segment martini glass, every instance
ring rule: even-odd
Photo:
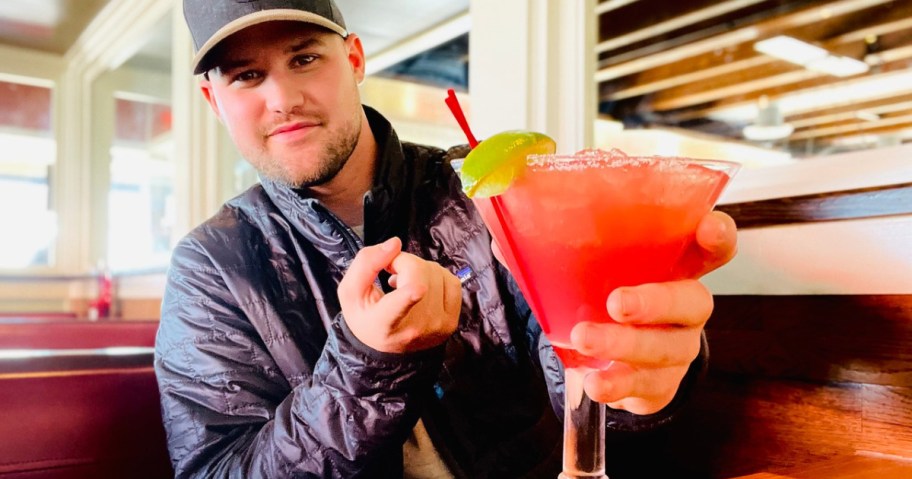
[[[588,357],[572,349],[569,332],[579,321],[612,322],[605,304],[610,292],[618,287],[681,279],[675,267],[695,238],[696,225],[710,211],[739,165],[732,162],[661,157],[629,157],[618,151],[585,150],[574,155],[529,155],[524,173],[502,194],[473,200],[519,286],[565,368],[564,449],[562,479],[605,478],[605,405],[589,399],[583,389],[583,380],[589,372],[607,367],[611,362]]]

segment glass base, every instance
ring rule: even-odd
[[[592,475],[584,473],[577,475],[573,475],[563,472],[558,476],[558,479],[609,479],[607,475],[602,474],[598,475]]]

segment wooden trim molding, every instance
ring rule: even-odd
[[[898,184],[805,195],[722,205],[716,208],[732,216],[740,229],[756,228],[791,224],[871,218],[912,214],[912,183]]]

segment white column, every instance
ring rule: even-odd
[[[67,65],[55,92],[54,104],[55,136],[57,143],[56,163],[53,172],[52,185],[59,226],[55,261],[58,270],[62,272],[75,272],[83,270],[84,263],[88,263],[88,231],[85,226],[90,219],[87,199],[89,167],[88,157],[82,155],[82,130],[79,126],[84,120],[81,113],[85,107],[83,100],[84,91],[81,71],[73,66]]]
[[[472,29],[470,35],[470,72],[471,124],[477,137],[482,138],[503,130],[526,129],[543,132],[555,139],[560,153],[570,153],[593,145],[594,125],[597,109],[594,75],[596,59],[594,51],[597,33],[595,8],[597,0],[471,0]]]
[[[90,92],[88,106],[83,110],[86,115],[91,117],[90,141],[87,145],[88,161],[87,179],[89,208],[87,213],[90,219],[87,224],[91,227],[88,237],[88,254],[84,268],[90,269],[97,266],[102,266],[102,260],[107,257],[109,225],[109,197],[111,189],[111,148],[115,137],[116,121],[115,79],[112,71],[107,70],[95,77],[86,90]]]

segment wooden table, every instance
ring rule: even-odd
[[[770,473],[759,473],[743,476],[736,479],[908,479],[912,478],[912,459],[898,459],[860,455],[856,455],[830,461],[782,474]]]

